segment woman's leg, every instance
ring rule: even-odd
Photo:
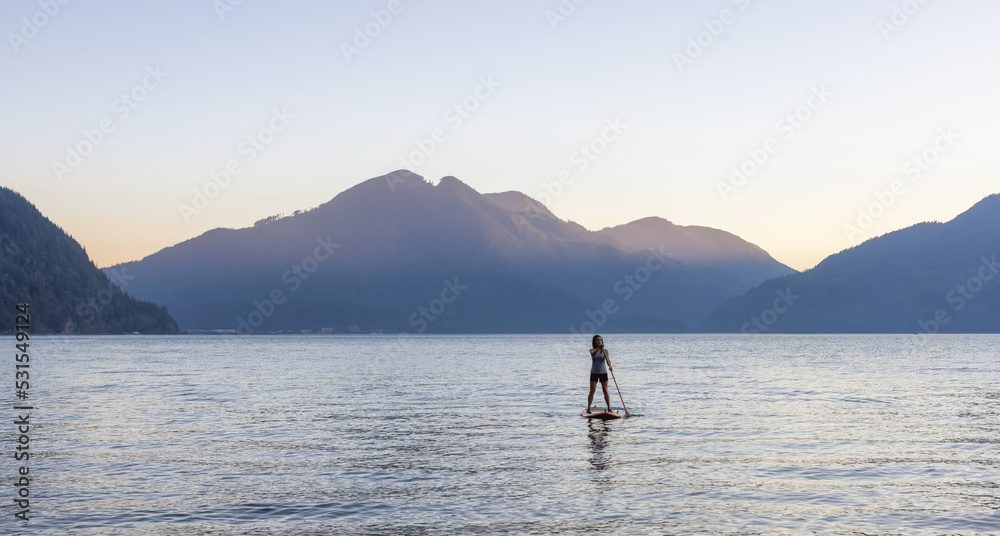
[[[604,397],[607,405],[606,406],[608,411],[611,411],[610,398],[608,387],[608,381],[602,381],[601,384],[603,392]]]
[[[591,380],[590,385],[590,389],[588,397],[587,409],[589,410],[590,407],[592,407],[593,399],[596,390],[597,382]]]

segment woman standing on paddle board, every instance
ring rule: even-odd
[[[610,362],[608,350],[604,348],[603,338],[599,335],[595,335],[592,339],[592,346],[590,353],[592,360],[592,366],[590,376],[590,388],[588,397],[587,410],[589,411],[592,404],[598,381],[601,384],[606,404],[607,411],[611,412],[610,397],[608,390],[608,371],[613,369]]]

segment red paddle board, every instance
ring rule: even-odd
[[[581,417],[603,419],[601,420],[617,419],[621,418],[621,415],[608,411],[606,411],[602,408],[592,408],[589,410],[585,410],[581,412]]]

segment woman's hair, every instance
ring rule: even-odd
[[[599,335],[594,335],[592,339],[592,348],[597,348],[597,339],[602,337]]]

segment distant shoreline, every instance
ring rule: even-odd
[[[322,336],[345,337],[398,337],[402,336],[413,337],[494,336],[543,337],[562,336],[577,338],[584,336],[571,333],[408,333],[350,333],[346,332],[330,333],[320,333],[316,332],[304,333],[281,332],[235,333],[235,329],[227,332],[220,330],[191,330],[191,331],[168,334],[116,333],[93,334],[35,333],[31,337],[77,337],[134,336],[172,337],[189,336]],[[861,332],[843,333],[751,333],[727,332],[723,333],[707,332],[690,332],[682,333],[660,332],[603,332],[610,336],[724,336],[757,337],[763,336],[778,337],[843,336],[912,336],[916,337],[1000,335],[1000,332],[948,333],[865,333]],[[14,333],[0,333],[0,337],[14,337]]]

